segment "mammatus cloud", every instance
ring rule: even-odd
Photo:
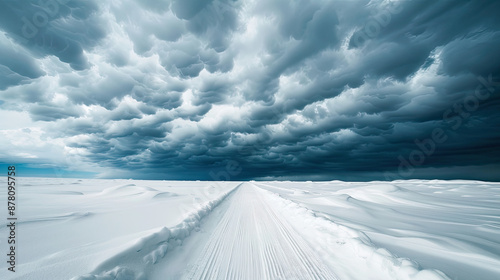
[[[469,1],[242,1],[222,0],[200,1],[145,1],[125,0],[114,2],[67,0],[9,1],[0,3],[0,112],[8,124],[2,125],[2,162],[96,172],[101,176],[118,177],[189,179],[341,179],[358,180],[412,178],[460,178],[498,180],[499,139],[500,71],[500,3],[496,1],[477,2]]]

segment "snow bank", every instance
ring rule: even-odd
[[[364,233],[336,223],[323,217],[319,217],[312,211],[294,202],[283,198],[278,194],[261,189],[262,192],[266,192],[270,203],[283,211],[285,217],[289,218],[289,223],[304,234],[304,239],[328,262],[340,279],[358,279],[383,280],[390,279],[413,280],[450,280],[445,274],[436,270],[421,270],[417,264],[405,258],[398,258],[385,249],[376,247]],[[397,191],[397,189],[384,187],[373,187],[378,191]]]
[[[104,280],[113,279],[118,280],[141,279],[146,279],[144,272],[152,265],[156,263],[167,254],[167,252],[178,246],[182,245],[183,240],[190,235],[191,232],[198,229],[201,220],[206,216],[227,197],[237,189],[241,184],[215,199],[199,205],[197,209],[186,215],[182,222],[172,228],[164,227],[137,240],[128,248],[100,264],[92,273],[78,277],[74,277],[75,280]]]

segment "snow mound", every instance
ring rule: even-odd
[[[178,194],[170,192],[160,192],[156,194],[154,194],[152,198],[157,199],[162,198],[175,197],[179,196]]]
[[[156,263],[175,247],[182,245],[183,240],[190,235],[190,233],[198,228],[202,219],[206,216],[228,196],[236,190],[241,184],[231,190],[223,194],[217,198],[200,205],[198,209],[188,214],[182,222],[172,228],[163,227],[153,233],[139,239],[133,244],[123,251],[101,263],[92,273],[71,279],[78,280],[106,280],[111,279],[118,280],[145,279],[144,271],[148,270],[148,267]],[[113,189],[121,189],[135,186],[132,184]]]
[[[151,187],[145,186],[138,186],[135,184],[127,184],[123,185],[106,188],[99,193],[99,195],[114,196],[128,196],[145,194],[153,192],[160,192],[156,189]]]

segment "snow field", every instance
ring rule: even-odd
[[[433,181],[417,180],[386,182],[216,182],[54,179],[50,178],[19,178],[22,187],[19,197],[18,248],[19,261],[16,274],[7,273],[6,264],[0,264],[0,279],[163,279],[327,279],[372,280],[383,279],[426,280],[444,279],[463,280],[500,280],[500,183],[472,181]],[[6,227],[0,227],[0,236],[6,236]],[[0,189],[0,200],[5,200],[5,191]],[[5,243],[0,243],[0,249],[5,252]]]
[[[181,223],[171,228],[163,227],[160,230],[139,239],[131,246],[120,253],[110,258],[96,268],[92,274],[74,278],[78,280],[90,280],[94,279],[99,280],[114,279],[118,280],[133,279],[145,279],[144,271],[149,269],[149,266],[156,264],[159,259],[163,258],[168,251],[178,246],[182,245],[182,241],[190,235],[191,231],[195,230],[199,227],[201,219],[208,215],[214,207],[215,207],[231,193],[239,187],[239,186],[223,194],[219,197],[215,199],[199,205],[195,210],[187,214]]]
[[[500,183],[462,180],[445,181],[441,180],[404,180],[389,182],[344,182],[340,181],[322,182],[294,182],[280,181],[255,183],[260,187],[266,189],[313,211],[316,215],[362,233],[368,237],[377,247],[386,249],[396,256],[407,258],[425,268],[440,270],[453,280],[493,280],[500,279]]]

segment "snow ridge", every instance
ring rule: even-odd
[[[168,251],[182,244],[183,240],[189,236],[192,231],[198,228],[202,219],[209,214],[217,206],[232,193],[239,188],[241,183],[234,188],[215,199],[202,204],[194,211],[188,214],[182,222],[172,228],[163,227],[159,230],[138,240],[130,247],[103,262],[90,274],[72,278],[72,280],[106,280],[110,279],[121,280],[137,279],[139,280],[147,278],[144,272],[148,270],[148,267],[156,263],[166,255]]]

